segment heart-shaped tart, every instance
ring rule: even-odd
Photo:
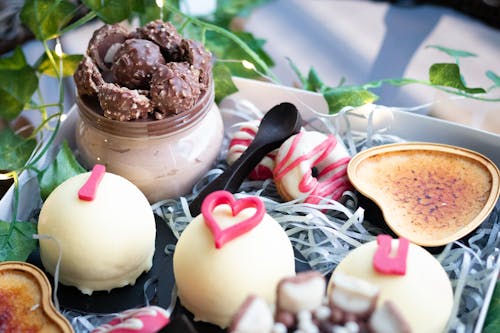
[[[459,147],[440,144],[415,142],[385,145],[372,148],[357,154],[351,161],[348,167],[348,177],[357,190],[375,202],[381,209],[387,224],[398,236],[406,238],[416,244],[430,247],[441,246],[461,238],[477,228],[488,216],[498,200],[500,191],[500,172],[493,162],[479,153]]]
[[[51,300],[51,287],[47,278],[42,271],[35,266],[24,262],[4,262],[0,264],[0,298],[2,306],[1,321],[3,332],[36,332],[59,333],[67,333],[74,332],[70,324],[55,308]]]

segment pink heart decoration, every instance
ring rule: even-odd
[[[202,215],[206,224],[214,236],[216,249],[222,248],[223,245],[237,237],[244,234],[252,229],[261,222],[266,212],[263,202],[257,197],[250,197],[236,200],[230,192],[226,191],[217,191],[208,195],[203,202],[201,209]],[[222,204],[228,204],[231,208],[233,217],[237,215],[244,209],[253,207],[256,208],[255,214],[248,218],[232,226],[221,229],[213,216],[213,212],[216,207]]]

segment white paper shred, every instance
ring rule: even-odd
[[[321,205],[282,202],[271,179],[265,181],[245,181],[235,195],[238,198],[253,195],[261,197],[265,204],[267,211],[285,230],[294,247],[311,267],[325,275],[329,275],[339,262],[353,249],[367,242],[374,240],[384,229],[370,221],[370,216],[366,216],[363,207],[358,207],[356,193],[346,192],[340,202],[325,200]],[[479,315],[485,304],[486,294],[498,270],[500,247],[500,203],[496,207],[487,220],[465,240],[457,241],[447,245],[435,256],[449,276],[454,290],[454,301],[453,314],[448,325],[447,332],[474,332]],[[215,167],[206,174],[186,197],[158,202],[152,206],[155,213],[162,217],[177,239],[192,219],[188,207],[189,203],[203,187],[222,173],[226,165],[225,159],[230,133],[236,129],[226,128],[224,144]],[[384,134],[385,128],[374,129],[371,122],[373,115],[380,108],[376,106],[368,116],[368,125],[365,132],[356,132],[351,129],[349,123],[350,110],[346,109],[335,117],[318,114],[318,122],[334,134],[340,122],[348,130],[341,134],[346,146],[352,154],[373,146],[406,141],[402,138]],[[88,333],[97,325],[108,321],[115,315],[97,316],[88,315],[82,316],[75,313],[65,312],[77,333]],[[244,121],[258,118],[262,115],[249,101],[235,101],[233,109],[221,108],[222,115]],[[173,254],[174,246],[168,246],[164,251],[169,254]]]

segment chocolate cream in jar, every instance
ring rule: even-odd
[[[146,196],[151,204],[164,199],[179,197],[190,193],[194,184],[211,168],[219,153],[223,137],[223,124],[219,110],[214,101],[213,80],[202,94],[196,103],[190,110],[158,120],[137,120],[124,122],[104,117],[102,109],[97,101],[87,96],[77,96],[77,101],[79,117],[76,128],[76,141],[82,163],[89,169],[96,164],[104,164],[109,172],[123,176],[136,185]]]

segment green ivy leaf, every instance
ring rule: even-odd
[[[312,68],[309,71],[307,79],[305,88],[306,90],[315,91],[322,91],[325,87],[325,85],[320,78],[317,72],[314,68],[310,67]]]
[[[330,114],[334,114],[338,112],[343,108],[349,106],[356,107],[361,106],[365,104],[371,103],[377,100],[378,96],[368,90],[357,87],[350,87],[346,86],[346,87],[329,88],[324,91],[323,95],[328,105]]]
[[[36,146],[36,139],[24,139],[18,135],[9,127],[6,127],[0,131],[0,170],[15,170],[24,166]]]
[[[483,333],[495,333],[500,331],[500,282],[497,281],[491,300],[488,310],[483,330]]]
[[[262,5],[271,1],[272,0],[256,0],[252,1],[244,0],[218,0],[216,9],[214,15],[213,23],[225,28],[229,28],[233,18],[238,17],[248,17],[253,10],[258,7]]]
[[[472,94],[485,93],[486,91],[482,88],[470,88],[466,87],[462,80],[462,75],[461,77],[459,66],[453,63],[437,63],[432,65],[429,71],[430,82],[435,85],[450,87]]]
[[[4,57],[0,58],[0,70],[17,70],[29,66],[22,50],[20,47],[16,47],[10,57]]]
[[[437,45],[429,45],[425,47],[428,48],[433,48],[448,54],[449,55],[455,58],[464,57],[476,57],[477,55],[473,53],[466,51],[453,49]]]
[[[59,66],[59,62],[62,57],[62,72],[64,77],[72,76],[76,70],[80,61],[83,59],[83,56],[78,54],[69,55],[64,53],[61,58],[52,50],[51,53],[57,66]],[[57,73],[49,59],[49,58],[45,52],[37,63],[37,69],[39,72],[52,77],[57,77]],[[59,71],[59,68],[56,69]]]
[[[144,4],[142,0],[81,0],[85,5],[96,13],[98,17],[106,23],[113,24],[122,21],[131,17],[133,12],[139,11],[143,10],[149,6],[156,6],[154,1],[150,0],[145,2],[148,4]]]
[[[54,161],[44,170],[38,174],[38,178],[40,186],[41,196],[44,201],[54,189],[63,182],[71,177],[86,171],[77,161],[65,140]]]
[[[35,224],[30,222],[16,222],[12,225],[11,223],[0,220],[0,262],[5,261],[26,261],[31,252],[37,248],[37,241],[32,236],[37,233],[37,228]]]
[[[10,57],[0,58],[0,117],[8,120],[12,120],[20,114],[24,107],[31,99],[38,86],[38,78],[34,69],[29,66],[21,49],[17,47]]]
[[[244,60],[249,60],[247,54],[235,43],[231,40],[213,31],[207,31],[206,34],[205,46],[215,55],[217,59]],[[265,44],[265,40],[255,38],[251,33],[243,32],[235,32],[234,34],[247,44],[268,66],[273,66],[274,64],[271,58],[263,49],[263,45]],[[228,62],[224,64],[230,69],[233,76],[237,76],[249,78],[258,78],[261,76],[254,71],[246,68],[239,62]],[[264,70],[256,64],[254,64],[261,73]]]
[[[76,6],[72,3],[66,0],[52,1],[54,0],[26,0],[20,14],[21,21],[32,31],[37,39],[42,40],[49,40],[57,37],[62,29],[69,23],[76,13]]]
[[[232,76],[230,70],[225,65],[217,62],[213,68],[213,74],[215,86],[215,100],[217,104],[225,97],[234,93],[238,91],[237,87],[235,85],[232,80]]]
[[[486,73],[486,76],[493,82],[495,87],[500,87],[500,76],[497,75],[497,74],[490,70],[489,69]]]

